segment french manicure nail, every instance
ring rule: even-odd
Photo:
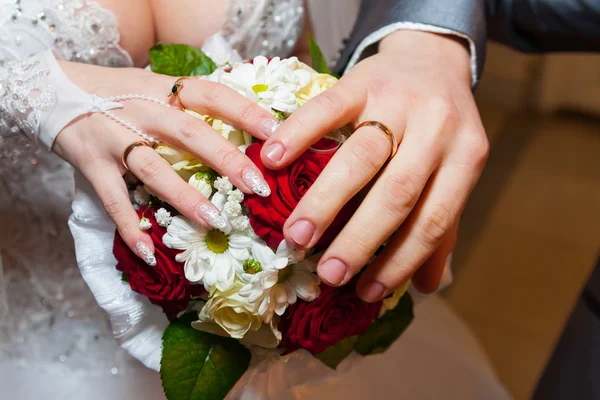
[[[289,230],[289,236],[294,242],[300,246],[307,246],[310,242],[314,234],[315,228],[313,223],[309,221],[305,220],[299,220],[292,225]]]
[[[337,259],[328,259],[325,263],[318,267],[319,275],[328,283],[333,285],[337,285],[342,284],[347,273],[348,269],[344,263]]]
[[[266,150],[266,156],[274,163],[278,163],[282,158],[284,153],[284,149],[282,145],[278,143],[272,143],[274,144],[269,145]]]
[[[157,263],[156,258],[152,251],[150,250],[149,246],[145,244],[146,243],[140,241],[136,245],[136,249],[138,256],[144,260],[148,265],[152,266],[156,266]]]
[[[359,295],[363,300],[367,302],[372,303],[376,302],[380,300],[384,297],[385,290],[384,286],[377,282],[372,282],[366,286],[362,291],[361,289]]]
[[[218,209],[212,204],[202,203],[197,208],[198,215],[207,222],[213,227],[220,230],[224,230],[228,227],[227,221],[220,213]]]
[[[261,131],[265,136],[269,137],[276,132],[277,129],[281,126],[281,122],[278,121],[274,119],[265,119],[261,122],[260,127]]]
[[[271,194],[271,190],[268,184],[262,176],[253,168],[250,167],[243,170],[242,175],[242,179],[245,184],[255,193],[262,197],[267,197]]]

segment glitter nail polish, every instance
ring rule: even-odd
[[[156,266],[157,262],[155,255],[153,253],[148,246],[143,242],[138,242],[136,245],[136,249],[138,256],[144,260],[148,265],[152,266]]]
[[[267,197],[271,194],[271,190],[268,184],[262,176],[253,168],[245,168],[242,173],[242,179],[245,184],[255,193],[262,197]]]
[[[198,215],[212,226],[217,229],[222,230],[226,230],[228,225],[227,220],[223,217],[215,206],[211,204],[203,203],[197,207]]]

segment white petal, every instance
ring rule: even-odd
[[[205,274],[206,268],[206,264],[202,263],[194,262],[189,262],[185,264],[184,269],[185,277],[191,282],[201,282]]]
[[[246,249],[240,249],[230,248],[226,251],[231,254],[231,257],[237,260],[244,261],[248,259],[249,257],[249,251]]]
[[[252,240],[247,236],[246,236],[239,234],[234,234],[236,233],[229,235],[228,240],[230,248],[241,249],[249,249],[252,245]]]
[[[265,289],[269,289],[273,287],[278,281],[278,273],[269,271],[266,273],[264,273],[262,280],[262,285]]]
[[[272,265],[275,269],[280,270],[281,270],[287,267],[288,265],[288,261],[287,257],[280,257],[282,258],[277,258],[272,261]]]
[[[264,297],[264,292],[262,292],[260,288],[256,288],[256,286],[253,290],[253,292],[248,297],[248,301],[252,303],[256,302],[256,301],[262,297]]]
[[[295,70],[294,73],[298,79],[299,85],[302,88],[308,85],[312,80],[312,75],[310,71],[303,69],[298,69],[300,70]]]
[[[292,284],[288,282],[284,285],[287,297],[287,303],[292,304],[296,303],[297,299],[296,291]]]
[[[262,241],[254,241],[252,244],[252,254],[254,258],[264,266],[270,265],[272,261],[276,254],[266,245],[266,243]]]
[[[253,65],[257,68],[262,66],[266,68],[269,63],[269,62],[267,58],[263,56],[256,56],[253,61]]]

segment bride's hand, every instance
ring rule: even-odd
[[[128,246],[152,265],[154,249],[150,237],[139,229],[139,219],[132,205],[122,176],[126,170],[121,160],[124,150],[133,143],[142,140],[135,133],[103,115],[96,113],[75,120],[58,135],[53,150],[80,171],[92,185]],[[126,101],[123,109],[112,110],[114,114],[158,140],[195,155],[201,161],[230,179],[235,186],[247,193],[255,192],[266,196],[265,187],[260,185],[264,180],[261,173],[244,153],[200,119],[183,112],[177,107],[170,108],[148,101]],[[131,151],[126,161],[129,168],[152,192],[198,224],[222,228],[223,220],[215,206],[190,185],[180,178],[170,165],[149,146],[140,146]],[[220,118],[263,140],[275,130],[277,121],[271,114],[226,86],[200,79],[187,79],[180,91],[181,101],[188,109]],[[104,97],[133,93],[149,96],[166,101],[166,96],[176,79],[139,69],[116,69],[63,62],[61,66],[68,77],[84,91]]]
[[[458,222],[467,198],[479,177],[488,154],[488,142],[472,95],[468,52],[463,43],[448,37],[424,32],[398,31],[381,42],[379,53],[360,62],[337,85],[308,102],[288,119],[266,143],[261,153],[265,166],[276,169],[287,165],[312,144],[334,128],[350,123],[357,125],[368,120],[379,121],[387,126],[400,144],[397,155],[383,168],[390,154],[390,141],[381,130],[370,127],[361,128],[345,142],[286,222],[284,233],[287,239],[302,247],[313,247],[344,204],[377,176],[361,206],[321,258],[318,267],[320,278],[332,285],[344,284],[357,274],[386,239],[390,238],[387,247],[363,273],[358,284],[359,296],[368,301],[376,301],[389,294],[414,275],[413,282],[423,291],[434,291],[439,283],[446,257],[452,251]]]

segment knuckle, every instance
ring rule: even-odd
[[[384,186],[385,194],[383,204],[392,214],[404,214],[408,210],[414,206],[418,192],[415,177],[409,173],[405,173],[401,174],[394,174],[386,178]]]
[[[125,210],[125,204],[119,199],[115,197],[108,197],[102,199],[102,203],[104,208],[107,213],[113,220],[117,225],[120,216],[122,215]]]
[[[352,244],[346,248],[351,249],[353,255],[350,259],[351,262],[348,264],[354,264],[356,269],[358,270],[364,266],[368,261],[371,256],[376,252],[376,248],[372,248],[368,240],[365,240],[365,234],[366,230],[349,230],[346,234],[348,235],[347,239],[343,242]]]
[[[192,205],[195,199],[200,196],[199,192],[191,191],[191,187],[182,186],[177,188],[173,189],[170,196],[174,206],[180,211],[184,213],[192,209]]]
[[[215,165],[219,165],[227,167],[243,162],[244,156],[240,150],[234,146],[224,145],[217,150],[215,154],[216,161]]]
[[[361,171],[366,170],[370,176],[371,175],[375,174],[383,165],[386,159],[385,151],[380,144],[380,141],[370,140],[361,140],[350,147],[350,156],[347,162],[347,166],[350,171]]]
[[[442,121],[446,124],[452,124],[457,122],[459,118],[459,114],[458,109],[456,105],[450,96],[442,95],[438,95],[436,96],[432,96],[427,98],[426,103],[427,110],[433,115],[437,118]]]
[[[181,143],[191,141],[200,140],[203,135],[203,132],[205,127],[203,121],[197,118],[190,116],[185,117],[180,130],[181,137],[180,140]]]
[[[418,231],[423,244],[430,246],[434,246],[440,243],[452,226],[452,217],[450,211],[445,207],[439,205],[434,207],[426,213],[424,220]]]
[[[224,93],[227,88],[225,85],[219,83],[213,82],[206,82],[206,90],[202,91],[203,95],[203,101],[204,105],[210,110],[212,110],[213,105],[218,103],[221,99]]]
[[[315,98],[320,106],[328,112],[334,115],[339,115],[344,113],[346,109],[345,99],[336,91],[330,90],[322,93]]]
[[[471,154],[467,155],[474,161],[475,165],[478,169],[482,169],[488,158],[489,157],[490,147],[489,141],[485,133],[483,133],[476,136],[478,139],[475,140],[469,152]]]
[[[245,122],[246,121],[252,121],[256,119],[255,115],[257,115],[257,109],[258,107],[253,103],[248,101],[248,102],[244,101],[240,108],[240,110],[238,114],[241,121]]]
[[[148,181],[152,181],[156,179],[159,175],[163,164],[163,159],[159,158],[147,156],[141,161],[140,166],[139,178],[144,182]]]

